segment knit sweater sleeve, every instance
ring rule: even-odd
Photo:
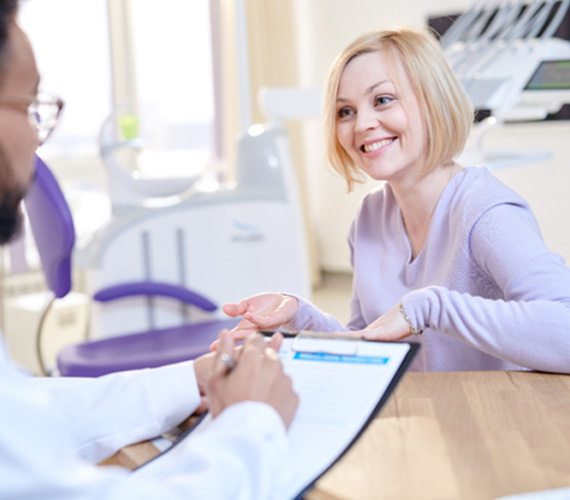
[[[533,216],[527,208],[511,204],[501,204],[487,211],[474,224],[469,236],[469,251],[478,268],[503,291],[503,299],[492,300],[435,286],[415,290],[405,295],[402,300],[412,322],[419,328],[430,328],[435,335],[447,335],[455,337],[493,356],[536,370],[570,373],[570,270],[561,257],[549,251],[542,240]]]
[[[344,325],[333,316],[324,312],[308,301],[301,297],[296,296],[299,302],[299,306],[295,317],[291,322],[284,326],[286,330],[297,332],[302,330],[340,332],[351,330],[363,329],[366,325],[365,321],[362,316],[357,290],[353,286],[351,301],[351,316],[347,326]],[[354,267],[354,260],[353,244],[356,220],[351,225],[348,236],[348,243],[350,251],[350,257],[351,267]]]

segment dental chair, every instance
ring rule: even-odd
[[[89,340],[64,347],[57,355],[57,375],[93,377],[113,372],[159,366],[191,359],[208,352],[210,343],[216,339],[221,329],[234,327],[236,319],[216,319],[142,332],[133,332],[95,340]],[[67,295],[72,287],[72,257],[75,241],[75,232],[71,212],[57,181],[47,166],[40,158],[36,157],[35,177],[25,199],[25,205],[31,228],[37,247],[47,286],[54,296],[46,308],[40,320],[36,338],[36,350],[40,367],[45,374],[50,374],[42,355],[42,336],[46,319],[55,301]],[[204,311],[214,312],[218,306],[207,298],[194,291],[173,283],[144,281],[119,284],[100,290],[93,295],[93,300],[103,304],[127,299],[134,296],[165,297],[183,304],[194,306]]]

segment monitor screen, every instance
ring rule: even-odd
[[[566,90],[570,89],[570,59],[564,59],[560,60],[556,60],[542,61],[524,88],[524,90]]]

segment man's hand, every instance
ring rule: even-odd
[[[209,409],[214,417],[221,413],[225,408],[243,401],[257,401],[268,404],[278,412],[287,428],[290,424],[298,407],[299,401],[297,394],[293,390],[291,379],[284,373],[282,364],[277,355],[277,351],[282,341],[282,335],[276,334],[269,343],[259,334],[251,334],[241,349],[236,349],[233,337],[231,332],[225,331],[220,334],[220,341],[215,355],[210,354],[205,356],[213,356],[213,362],[207,358],[212,368],[212,372],[206,383],[205,393]],[[235,367],[230,371],[230,365],[226,360],[228,355],[235,361]]]

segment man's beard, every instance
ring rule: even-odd
[[[18,185],[14,171],[15,166],[10,163],[3,143],[0,143],[0,246],[8,242],[19,233],[22,225],[23,216],[21,207],[21,203],[26,193],[26,187]]]
[[[22,190],[18,189],[13,189],[12,192],[0,194],[0,246],[10,241],[13,237],[17,235],[21,229],[23,217],[21,208],[21,204],[24,194]]]

